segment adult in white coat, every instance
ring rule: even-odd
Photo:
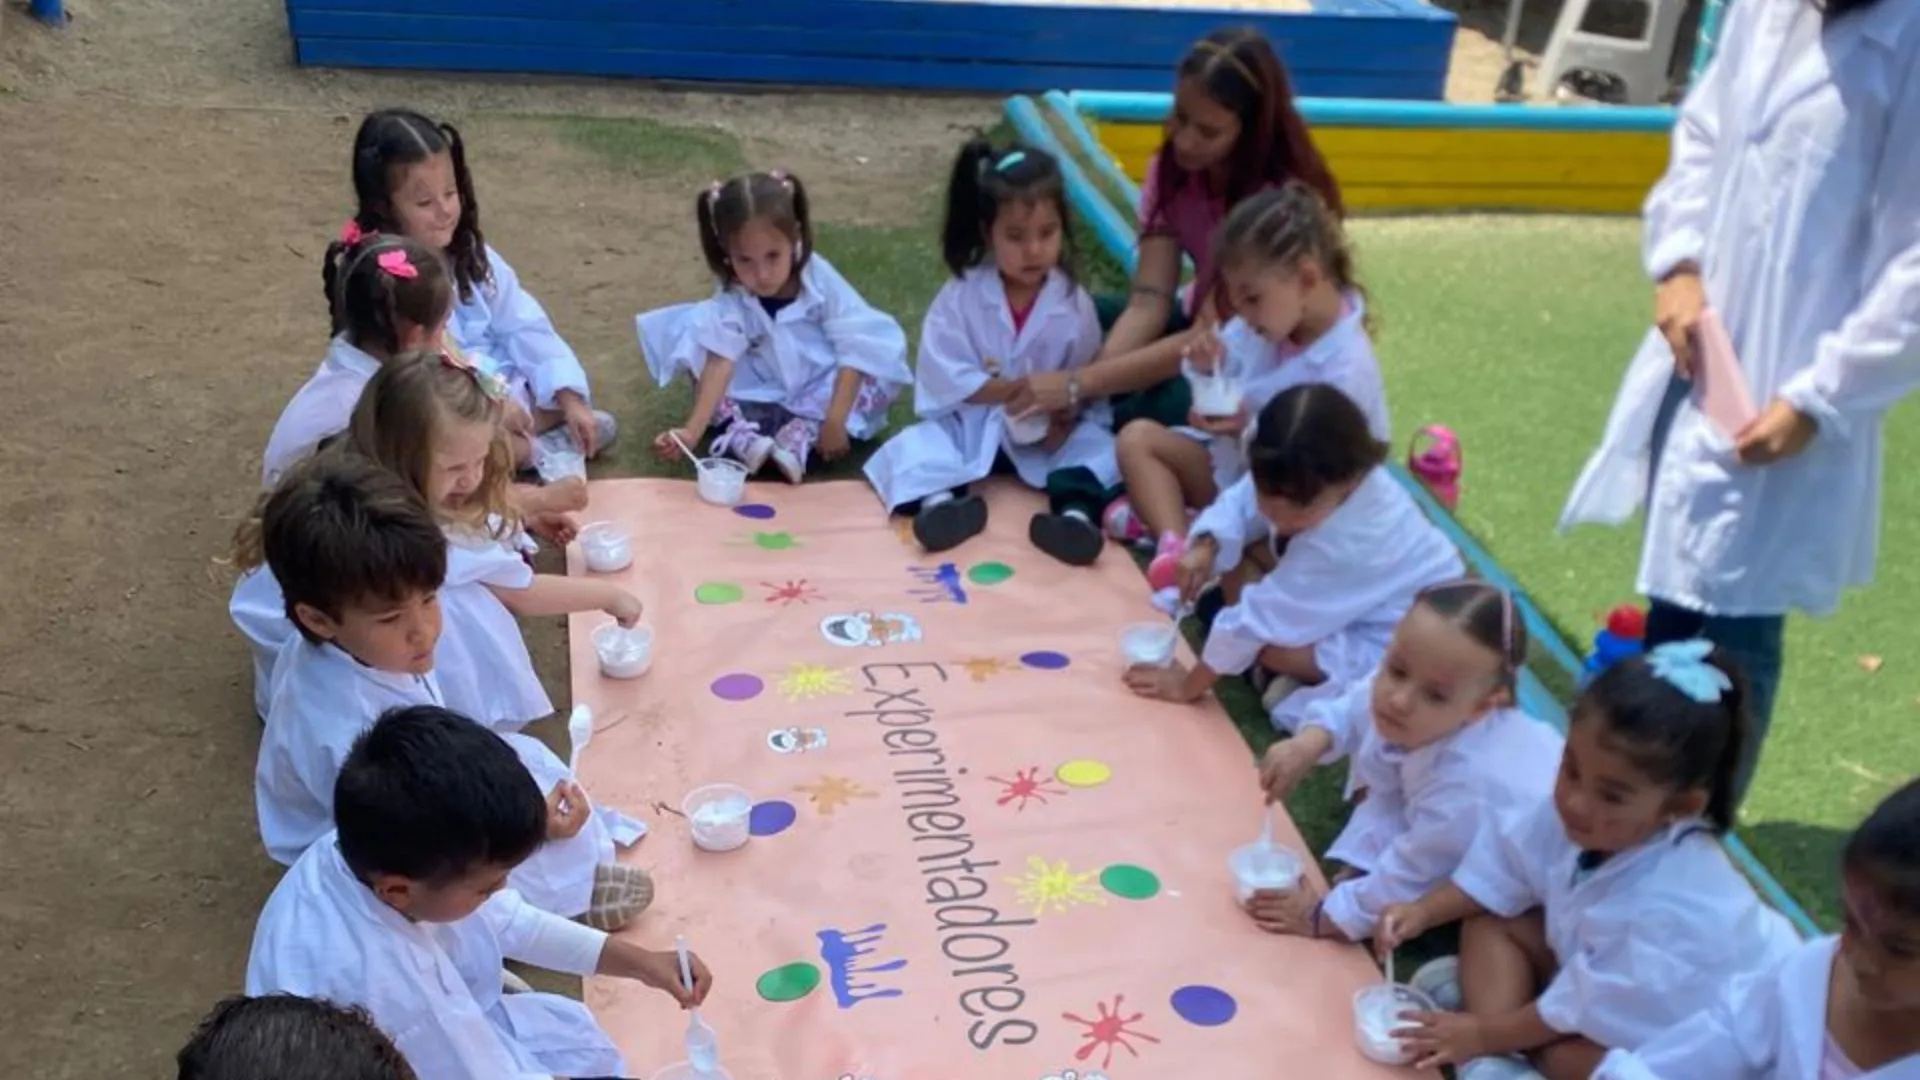
[[[952,171],[943,241],[945,260],[953,275],[936,296],[922,325],[914,403],[920,422],[895,436],[870,459],[864,472],[889,513],[910,513],[916,538],[929,553],[951,549],[985,529],[987,504],[968,487],[1001,469],[1049,495],[1049,511],[1030,520],[1029,537],[1037,547],[1073,566],[1095,561],[1105,544],[1096,524],[1120,483],[1107,403],[1074,404],[1054,414],[1033,411],[1029,380],[1040,373],[1079,371],[1099,352],[1101,335],[1092,300],[1070,273],[1070,215],[1059,165],[1052,156],[1031,147],[995,148],[982,138],[962,146]]]
[[[1656,329],[1649,333],[1627,374],[1601,444],[1572,491],[1561,522],[1625,522],[1644,499],[1648,513],[1637,587],[1650,598],[1649,644],[1703,635],[1733,654],[1750,681],[1754,735],[1736,787],[1744,793],[1768,724],[1780,675],[1783,619],[1790,609],[1821,616],[1836,610],[1843,588],[1870,581],[1879,530],[1882,418],[1920,378],[1920,5],[1882,0],[1740,0],[1730,6],[1719,51],[1681,107],[1670,167],[1646,203],[1645,266],[1656,282]],[[1722,431],[1687,394],[1696,329],[1709,308],[1724,323],[1759,415],[1736,432]]]
[[[542,844],[547,807],[515,755],[495,734],[441,709],[421,706],[388,714],[356,742],[341,771],[334,808],[337,828],[312,846],[275,889],[262,912],[252,944],[246,982],[248,994],[293,993],[363,1007],[392,1038],[421,1080],[522,1080],[623,1075],[620,1054],[583,1004],[554,994],[502,992],[502,960],[511,958],[571,974],[635,978],[690,1005],[704,1000],[712,979],[702,963],[693,960],[693,986],[682,988],[675,953],[647,949],[536,909],[502,886],[510,870]]]
[[[1691,1016],[1634,1051],[1609,1053],[1593,1080],[1680,1080],[1697,1077],[1718,1080],[1920,1080],[1920,843],[1920,781],[1912,781],[1886,799],[1851,836],[1842,859],[1843,901],[1847,910],[1845,932],[1806,943],[1777,968],[1732,981],[1714,1007]]]

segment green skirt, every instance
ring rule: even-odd
[[[1192,406],[1191,388],[1183,376],[1177,375],[1142,390],[1118,395],[1113,398],[1113,428],[1116,432],[1135,419],[1151,419],[1168,428],[1186,425]],[[1128,296],[1103,293],[1093,298],[1102,332],[1108,333],[1126,308]],[[1190,329],[1192,322],[1180,304],[1175,303],[1162,335],[1170,335]]]

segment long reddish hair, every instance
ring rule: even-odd
[[[1194,80],[1211,100],[1234,113],[1242,127],[1226,164],[1225,201],[1229,209],[1257,190],[1296,179],[1314,190],[1337,217],[1345,218],[1345,207],[1338,187],[1298,111],[1287,71],[1268,40],[1253,28],[1226,28],[1209,34],[1191,47],[1176,68],[1177,81]],[[1156,155],[1159,181],[1163,191],[1171,191],[1193,179],[1177,163],[1166,141]]]

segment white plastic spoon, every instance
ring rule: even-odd
[[[699,459],[685,442],[681,439],[676,430],[669,429],[668,435],[671,440],[682,452],[688,461],[698,466]]]
[[[701,1019],[698,1007],[690,1008],[690,1019],[685,1042],[688,1061],[697,1074],[712,1075],[719,1067],[716,1032]],[[684,936],[676,936],[679,966],[683,985],[690,993],[694,985],[688,952]]]

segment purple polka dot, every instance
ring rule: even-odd
[[[764,682],[758,677],[749,673],[731,673],[716,679],[711,685],[711,691],[715,696],[728,701],[745,701],[757,697],[764,689]]]
[[[751,835],[758,837],[772,836],[784,831],[795,823],[797,816],[796,808],[790,803],[782,800],[771,800],[758,803],[752,807],[749,822]]]
[[[1181,1018],[1194,1025],[1206,1027],[1223,1025],[1233,1019],[1237,1012],[1237,1004],[1234,998],[1223,990],[1208,985],[1189,985],[1176,990],[1171,997],[1171,1006]]]
[[[1051,651],[1036,651],[1027,653],[1020,657],[1021,662],[1028,667],[1045,670],[1061,670],[1069,666],[1070,661],[1068,657],[1062,653]]]
[[[769,505],[753,503],[739,505],[734,508],[734,513],[745,518],[760,520],[767,520],[776,517],[776,509]]]

